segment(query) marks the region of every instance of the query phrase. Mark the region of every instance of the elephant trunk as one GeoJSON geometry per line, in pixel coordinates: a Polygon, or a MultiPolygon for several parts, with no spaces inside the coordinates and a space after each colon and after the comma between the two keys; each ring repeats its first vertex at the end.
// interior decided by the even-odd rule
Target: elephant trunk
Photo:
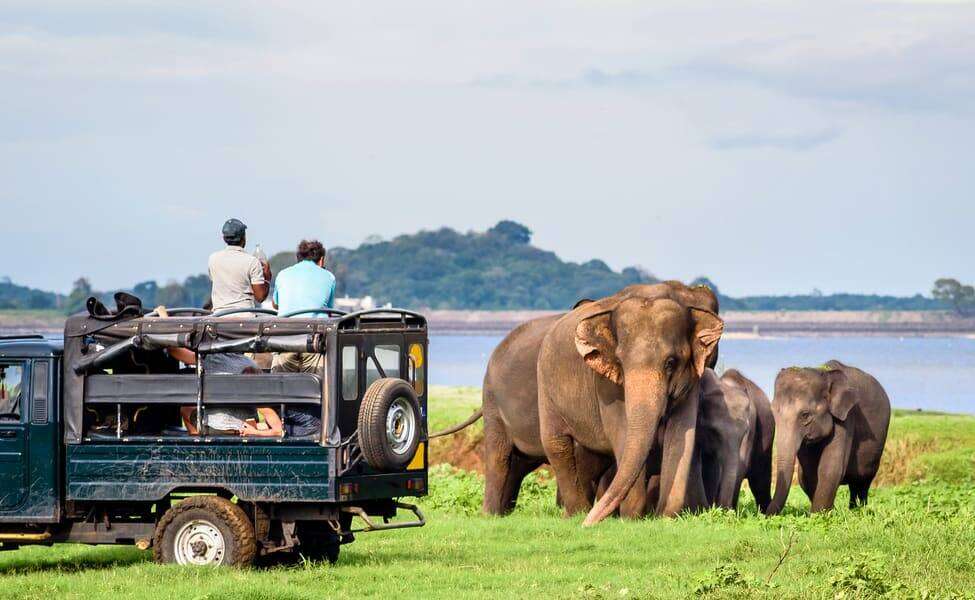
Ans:
{"type": "Polygon", "coordinates": [[[667,406],[667,393],[665,383],[657,377],[644,376],[626,376],[624,385],[627,423],[625,443],[621,457],[617,457],[617,472],[606,491],[588,514],[583,525],[588,526],[594,525],[613,513],[631,489],[640,473],[644,469],[649,451],[656,436],[658,426],[667,406]]]}
{"type": "Polygon", "coordinates": [[[778,514],[784,506],[790,491],[794,472],[799,443],[799,436],[792,431],[783,435],[776,440],[776,458],[775,462],[776,482],[773,498],[765,514],[772,515],[778,514]]]}

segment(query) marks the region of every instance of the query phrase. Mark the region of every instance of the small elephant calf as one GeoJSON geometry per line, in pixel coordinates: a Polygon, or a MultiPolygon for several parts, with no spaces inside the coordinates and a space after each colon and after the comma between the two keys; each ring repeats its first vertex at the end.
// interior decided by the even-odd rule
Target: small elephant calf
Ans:
{"type": "Polygon", "coordinates": [[[776,379],[772,408],[778,433],[776,441],[776,478],[775,493],[768,514],[779,514],[787,500],[797,459],[799,464],[799,483],[812,502],[812,512],[832,509],[839,485],[848,485],[850,489],[850,508],[866,504],[869,488],[878,470],[887,435],[891,411],[889,398],[880,383],[873,377],[861,370],[833,360],[818,368],[789,368],[781,370],[776,379]]]}
{"type": "Polygon", "coordinates": [[[770,499],[772,448],[775,424],[768,398],[756,384],[735,369],[728,369],[719,378],[710,368],[702,379],[702,396],[698,421],[698,443],[701,460],[703,484],[708,505],[736,509],[742,481],[747,479],[760,511],[766,512],[770,499]]]}

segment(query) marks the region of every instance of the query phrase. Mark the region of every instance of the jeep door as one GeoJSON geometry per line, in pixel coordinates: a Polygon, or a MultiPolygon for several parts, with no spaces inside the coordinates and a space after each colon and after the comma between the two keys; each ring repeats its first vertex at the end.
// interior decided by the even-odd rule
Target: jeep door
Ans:
{"type": "Polygon", "coordinates": [[[0,360],[0,513],[10,512],[18,508],[26,499],[28,451],[25,402],[28,393],[29,365],[28,361],[0,360]]]}

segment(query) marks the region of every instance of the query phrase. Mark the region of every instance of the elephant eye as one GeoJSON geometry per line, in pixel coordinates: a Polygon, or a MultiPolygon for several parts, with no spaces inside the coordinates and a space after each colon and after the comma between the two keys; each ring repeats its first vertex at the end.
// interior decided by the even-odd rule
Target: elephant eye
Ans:
{"type": "Polygon", "coordinates": [[[673,357],[669,357],[665,362],[664,367],[665,371],[669,374],[672,374],[676,366],[676,359],[673,357]]]}

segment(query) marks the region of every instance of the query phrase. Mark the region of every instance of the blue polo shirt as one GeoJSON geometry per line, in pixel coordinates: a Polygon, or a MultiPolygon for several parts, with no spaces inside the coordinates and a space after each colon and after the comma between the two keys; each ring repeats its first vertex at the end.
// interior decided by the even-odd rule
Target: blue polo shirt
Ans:
{"type": "MultiPolygon", "coordinates": [[[[296,311],[334,306],[335,278],[332,273],[309,260],[305,260],[281,271],[276,277],[273,298],[274,303],[278,306],[278,314],[283,315],[296,311]]],[[[323,313],[310,313],[300,316],[304,318],[327,316],[323,313]]]]}

